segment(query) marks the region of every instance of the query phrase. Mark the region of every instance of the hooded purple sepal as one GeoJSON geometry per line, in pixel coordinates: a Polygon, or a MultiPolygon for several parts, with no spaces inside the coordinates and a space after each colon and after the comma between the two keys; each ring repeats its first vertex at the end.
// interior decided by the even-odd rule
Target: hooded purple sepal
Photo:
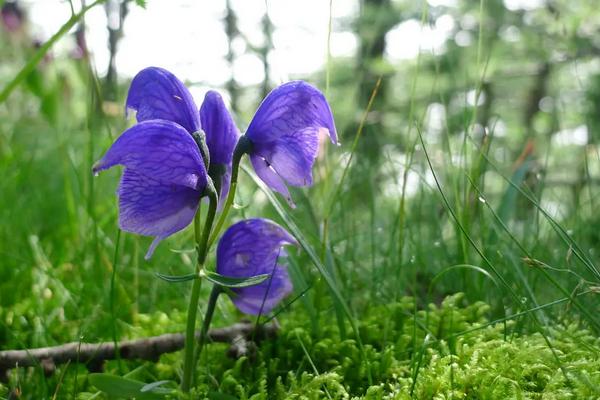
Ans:
{"type": "Polygon", "coordinates": [[[206,141],[211,154],[211,158],[215,163],[222,164],[231,164],[234,149],[240,135],[238,130],[219,93],[211,90],[206,93],[204,100],[200,108],[200,115],[201,125],[206,134],[206,141]]]}
{"type": "Polygon", "coordinates": [[[256,315],[269,313],[280,301],[292,291],[292,285],[285,267],[278,263],[278,257],[286,255],[282,247],[289,244],[297,244],[296,240],[284,229],[270,220],[262,219],[247,219],[233,225],[224,233],[219,242],[217,250],[217,273],[225,276],[237,278],[246,278],[269,273],[270,277],[258,285],[232,289],[235,294],[232,298],[233,303],[241,311],[248,314],[256,315]]]}
{"type": "Polygon", "coordinates": [[[193,139],[185,129],[176,123],[160,120],[143,121],[125,131],[112,145],[101,160],[94,165],[93,172],[97,173],[118,164],[125,167],[117,193],[119,200],[119,225],[122,230],[148,236],[156,237],[146,255],[146,259],[150,258],[157,244],[163,239],[185,228],[193,220],[201,196],[207,184],[207,176],[203,162],[193,139]]]}
{"type": "Polygon", "coordinates": [[[293,205],[286,185],[299,186],[312,186],[312,169],[318,150],[319,134],[327,134],[333,143],[337,143],[337,135],[332,112],[323,94],[316,88],[303,81],[292,81],[277,87],[267,96],[259,107],[248,128],[246,135],[253,143],[253,150],[250,154],[251,160],[257,174],[269,187],[285,196],[289,203],[293,205]]]}
{"type": "Polygon", "coordinates": [[[139,72],[132,80],[126,102],[126,110],[135,110],[137,121],[140,122],[148,120],[161,119],[174,122],[185,128],[190,134],[199,130],[201,126],[197,107],[190,92],[180,80],[170,72],[162,68],[154,67],[148,67],[139,72]]]}
{"type": "Polygon", "coordinates": [[[204,100],[200,108],[200,115],[201,125],[206,135],[206,141],[210,154],[211,164],[216,166],[213,171],[220,176],[213,176],[214,180],[220,179],[219,185],[220,189],[219,197],[221,206],[229,191],[231,176],[233,151],[238,141],[240,134],[219,93],[211,90],[206,93],[204,100]]]}

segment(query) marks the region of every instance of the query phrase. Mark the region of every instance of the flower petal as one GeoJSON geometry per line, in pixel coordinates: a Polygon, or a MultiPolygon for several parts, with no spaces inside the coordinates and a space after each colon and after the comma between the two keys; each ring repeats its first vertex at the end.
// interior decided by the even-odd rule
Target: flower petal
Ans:
{"type": "Polygon", "coordinates": [[[231,181],[232,168],[231,163],[225,167],[225,171],[221,177],[221,187],[219,195],[219,200],[218,209],[220,212],[223,208],[230,189],[231,181]]]}
{"type": "Polygon", "coordinates": [[[308,186],[312,185],[312,169],[318,150],[318,128],[309,127],[291,134],[287,134],[282,136],[273,143],[261,144],[255,144],[255,153],[263,157],[272,167],[280,177],[293,186],[308,186]]]}
{"type": "Polygon", "coordinates": [[[286,231],[281,227],[273,222],[265,219],[250,219],[236,223],[227,230],[220,240],[217,250],[217,272],[222,275],[239,278],[256,276],[262,274],[272,274],[272,277],[258,285],[246,288],[234,289],[237,296],[233,298],[234,303],[241,311],[252,314],[259,314],[262,305],[262,312],[268,312],[286,295],[291,291],[291,285],[286,270],[276,262],[283,253],[282,246],[289,244],[297,244],[296,240],[286,231]]]}
{"type": "Polygon", "coordinates": [[[236,296],[232,297],[232,301],[239,310],[244,313],[254,315],[267,314],[274,309],[277,304],[285,297],[292,292],[293,288],[287,270],[284,266],[278,264],[272,271],[273,275],[258,285],[237,289],[235,290],[236,296]]]}
{"type": "Polygon", "coordinates": [[[157,244],[163,239],[184,228],[191,223],[197,210],[200,194],[197,190],[178,185],[166,185],[162,182],[146,175],[141,174],[130,168],[126,168],[123,175],[118,189],[119,203],[119,225],[122,230],[143,235],[156,237],[146,255],[146,259],[150,258],[157,244]]]}
{"type": "Polygon", "coordinates": [[[169,121],[156,120],[142,122],[125,131],[112,145],[101,160],[94,165],[93,169],[95,173],[118,164],[123,165],[129,169],[165,184],[181,185],[201,191],[206,185],[207,177],[204,165],[196,144],[191,136],[179,125],[169,121]]]}
{"type": "Polygon", "coordinates": [[[206,139],[210,154],[211,163],[224,164],[231,164],[233,152],[238,140],[240,134],[219,93],[212,91],[208,91],[201,106],[200,111],[201,126],[206,134],[206,139]]]}
{"type": "Polygon", "coordinates": [[[197,107],[191,94],[182,82],[170,72],[164,69],[156,67],[150,67],[144,69],[137,74],[132,81],[126,102],[126,108],[137,111],[136,117],[138,122],[147,120],[160,119],[172,121],[182,126],[190,133],[194,133],[200,129],[200,120],[197,107]]]}
{"type": "Polygon", "coordinates": [[[258,155],[254,154],[249,156],[255,172],[258,176],[268,187],[284,196],[291,207],[295,207],[288,189],[284,181],[264,158],[258,155]]]}
{"type": "Polygon", "coordinates": [[[337,135],[332,112],[323,94],[315,87],[303,81],[292,81],[275,88],[264,100],[259,107],[248,128],[246,135],[255,143],[275,141],[284,135],[292,135],[309,127],[326,129],[332,142],[337,144],[337,135]]]}

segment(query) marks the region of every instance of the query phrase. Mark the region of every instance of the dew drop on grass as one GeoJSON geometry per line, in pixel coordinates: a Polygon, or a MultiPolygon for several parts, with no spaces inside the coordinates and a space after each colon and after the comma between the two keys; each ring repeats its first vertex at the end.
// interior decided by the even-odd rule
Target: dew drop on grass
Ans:
{"type": "Polygon", "coordinates": [[[486,202],[486,200],[481,196],[479,196],[478,199],[480,202],[485,204],[486,202]]]}

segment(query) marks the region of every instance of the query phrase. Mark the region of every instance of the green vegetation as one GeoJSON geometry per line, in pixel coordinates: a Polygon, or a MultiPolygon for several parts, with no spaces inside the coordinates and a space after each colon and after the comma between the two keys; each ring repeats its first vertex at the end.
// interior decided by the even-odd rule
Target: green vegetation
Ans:
{"type": "MultiPolygon", "coordinates": [[[[333,58],[325,71],[304,78],[327,90],[343,145],[339,149],[326,144],[314,170],[315,187],[291,191],[298,208],[291,210],[279,196],[264,192],[243,169],[231,220],[265,215],[285,226],[302,241],[302,249],[289,249],[289,268],[295,291],[275,314],[281,328],[276,338],[260,342],[253,358],[228,359],[226,344],[208,344],[198,366],[196,394],[216,399],[353,398],[382,399],[600,399],[600,221],[598,203],[600,172],[600,80],[597,35],[600,20],[595,2],[558,0],[528,9],[508,9],[503,1],[458,1],[456,6],[430,6],[420,1],[365,1],[354,23],[360,47],[360,61],[333,58]],[[455,22],[443,50],[400,62],[385,58],[377,43],[397,24],[410,19],[432,26],[446,14],[455,22]],[[370,105],[369,100],[380,76],[381,81],[370,105]]],[[[122,110],[128,82],[124,77],[115,85],[97,75],[89,58],[39,57],[26,37],[1,33],[0,91],[5,89],[29,60],[39,61],[0,105],[0,350],[42,347],[74,341],[105,342],[183,331],[190,282],[167,283],[155,275],[186,275],[195,270],[192,227],[165,241],[148,263],[142,259],[151,239],[118,232],[115,190],[120,172],[115,169],[94,178],[90,167],[128,125],[122,110]]],[[[0,386],[0,399],[13,398],[18,388],[23,399],[104,398],[89,381],[86,366],[70,363],[45,376],[41,367],[14,369],[0,386]]],[[[121,360],[108,362],[103,371],[145,382],[180,381],[181,353],[173,353],[152,362],[121,360]]],[[[249,121],[263,87],[236,88],[238,121],[249,121]]],[[[217,305],[213,326],[224,327],[244,318],[223,295],[217,305]]],[[[207,305],[207,284],[200,295],[200,311],[207,305]]]]}

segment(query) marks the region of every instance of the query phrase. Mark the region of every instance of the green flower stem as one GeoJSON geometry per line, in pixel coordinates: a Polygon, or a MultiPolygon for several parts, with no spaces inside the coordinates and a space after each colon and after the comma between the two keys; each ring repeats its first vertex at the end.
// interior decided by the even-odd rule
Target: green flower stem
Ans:
{"type": "Polygon", "coordinates": [[[206,310],[198,340],[198,346],[196,349],[194,357],[194,365],[196,365],[198,361],[207,338],[207,333],[211,323],[215,308],[217,300],[219,296],[223,289],[218,285],[214,284],[210,295],[206,310]]]}
{"type": "MultiPolygon", "coordinates": [[[[194,349],[194,338],[196,318],[202,279],[197,278],[193,280],[192,292],[190,297],[190,301],[188,309],[185,341],[184,348],[184,362],[183,375],[181,385],[182,392],[189,392],[191,380],[194,349]]],[[[200,265],[199,264],[196,269],[198,273],[200,269],[200,265]]]]}
{"type": "Polygon", "coordinates": [[[229,212],[233,204],[236,193],[240,162],[243,155],[249,153],[252,148],[252,142],[245,136],[241,136],[234,150],[232,162],[232,172],[230,188],[225,204],[213,231],[208,244],[209,248],[214,243],[220,232],[227,218],[229,212]]]}
{"type": "MultiPolygon", "coordinates": [[[[209,207],[203,231],[202,236],[197,244],[198,260],[196,270],[197,278],[193,280],[192,292],[188,309],[186,331],[184,350],[184,364],[181,388],[183,392],[189,392],[191,384],[192,373],[195,365],[194,361],[195,329],[197,312],[201,285],[201,280],[199,275],[204,265],[208,251],[208,240],[216,212],[218,201],[217,194],[210,180],[207,186],[207,193],[209,197],[209,207]]],[[[197,231],[199,224],[200,213],[196,212],[194,226],[197,231]]],[[[198,235],[196,231],[196,240],[198,235]]]]}

